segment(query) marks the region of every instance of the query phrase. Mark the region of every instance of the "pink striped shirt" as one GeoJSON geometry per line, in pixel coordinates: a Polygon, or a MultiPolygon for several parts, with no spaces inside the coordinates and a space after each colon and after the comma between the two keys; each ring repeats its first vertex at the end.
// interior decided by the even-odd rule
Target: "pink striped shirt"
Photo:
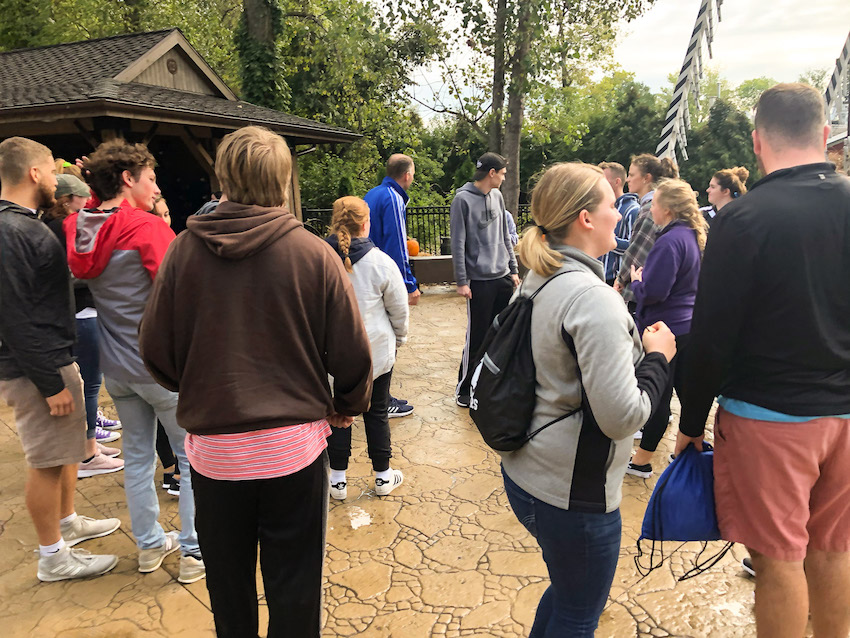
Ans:
{"type": "Polygon", "coordinates": [[[234,434],[200,435],[188,433],[185,442],[185,449],[191,466],[199,473],[211,479],[233,481],[278,478],[295,473],[311,465],[327,446],[327,437],[332,433],[326,419],[308,423],[234,434]]]}

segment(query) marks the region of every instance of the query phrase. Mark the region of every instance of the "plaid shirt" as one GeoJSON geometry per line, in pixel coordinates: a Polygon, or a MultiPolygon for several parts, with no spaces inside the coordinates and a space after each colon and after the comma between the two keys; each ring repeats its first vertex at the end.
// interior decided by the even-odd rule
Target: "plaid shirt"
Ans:
{"type": "Polygon", "coordinates": [[[622,257],[620,269],[617,280],[623,288],[622,294],[626,302],[634,301],[634,295],[628,285],[631,281],[631,266],[634,265],[636,269],[644,266],[647,257],[654,244],[659,227],[653,222],[650,209],[654,191],[650,191],[640,199],[640,212],[635,222],[632,232],[630,245],[622,257]]]}

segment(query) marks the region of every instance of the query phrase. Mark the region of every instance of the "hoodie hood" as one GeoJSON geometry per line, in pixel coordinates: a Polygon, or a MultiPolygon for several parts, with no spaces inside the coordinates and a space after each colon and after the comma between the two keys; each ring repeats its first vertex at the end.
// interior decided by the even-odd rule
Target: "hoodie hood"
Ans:
{"type": "Polygon", "coordinates": [[[471,181],[466,183],[458,189],[458,192],[463,192],[471,194],[482,198],[487,196],[475,186],[474,182],[471,181]]]}
{"type": "Polygon", "coordinates": [[[634,193],[629,192],[624,194],[617,198],[615,205],[618,207],[623,203],[628,202],[626,201],[632,200],[636,203],[640,203],[638,196],[634,193]]]}
{"type": "MultiPolygon", "coordinates": [[[[376,246],[369,237],[357,237],[352,239],[349,251],[349,257],[353,266],[376,246]]],[[[344,262],[344,257],[339,251],[339,244],[337,235],[333,234],[326,238],[325,240],[334,250],[344,262]]]]}
{"type": "Polygon", "coordinates": [[[221,258],[235,260],[244,259],[260,252],[294,229],[304,226],[287,209],[280,207],[270,208],[227,201],[221,203],[215,210],[204,215],[190,217],[187,221],[187,230],[202,240],[210,251],[221,258]]]}

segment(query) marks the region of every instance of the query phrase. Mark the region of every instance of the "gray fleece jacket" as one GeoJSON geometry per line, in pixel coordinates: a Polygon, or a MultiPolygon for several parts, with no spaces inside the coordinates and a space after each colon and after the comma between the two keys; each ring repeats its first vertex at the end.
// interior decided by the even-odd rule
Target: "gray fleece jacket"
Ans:
{"type": "MultiPolygon", "coordinates": [[[[620,507],[622,483],[632,447],[632,435],[646,423],[668,374],[668,367],[663,355],[654,353],[645,356],[638,333],[621,297],[604,282],[602,263],[575,248],[562,245],[556,248],[566,257],[560,272],[569,272],[554,280],[535,298],[532,316],[532,352],[536,369],[537,399],[530,430],[534,430],[581,405],[581,382],[577,375],[576,361],[564,339],[563,330],[573,338],[584,387],[595,423],[585,421],[582,411],[545,429],[517,451],[502,453],[502,463],[505,471],[514,482],[535,498],[559,508],[587,512],[610,512],[620,507]]],[[[531,295],[546,279],[530,270],[522,287],[522,295],[531,295]]]]}
{"type": "Polygon", "coordinates": [[[467,285],[473,280],[492,280],[518,273],[516,258],[508,229],[503,198],[498,189],[493,189],[485,195],[471,181],[457,190],[451,205],[450,214],[451,245],[455,277],[458,286],[467,285]]]}

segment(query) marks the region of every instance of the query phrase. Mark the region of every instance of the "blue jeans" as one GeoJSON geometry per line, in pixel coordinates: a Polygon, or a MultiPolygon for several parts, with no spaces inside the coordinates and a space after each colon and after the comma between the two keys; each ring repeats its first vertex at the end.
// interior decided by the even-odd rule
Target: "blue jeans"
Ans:
{"type": "Polygon", "coordinates": [[[84,386],[84,392],[87,426],[87,439],[95,438],[95,430],[97,423],[98,399],[102,378],[99,360],[99,344],[97,322],[97,317],[85,319],[76,319],[76,327],[77,339],[74,349],[84,386]]]}
{"type": "Polygon", "coordinates": [[[510,479],[503,469],[506,494],[517,518],[538,541],[552,582],[541,598],[529,638],[593,638],[601,614],[605,606],[617,565],[621,538],[621,519],[619,510],[604,514],[576,512],[559,508],[540,501],[526,492],[510,479]]]}
{"type": "Polygon", "coordinates": [[[158,521],[159,505],[157,490],[154,481],[156,462],[155,444],[158,418],[163,425],[176,456],[181,478],[180,483],[179,512],[181,523],[180,543],[183,554],[200,554],[195,527],[195,507],[189,466],[184,447],[185,431],[179,427],[176,418],[178,394],[167,390],[152,381],[148,383],[125,382],[105,377],[106,387],[113,400],[123,427],[124,481],[133,534],[140,549],[148,549],[161,546],[165,541],[164,531],[158,521]]]}

